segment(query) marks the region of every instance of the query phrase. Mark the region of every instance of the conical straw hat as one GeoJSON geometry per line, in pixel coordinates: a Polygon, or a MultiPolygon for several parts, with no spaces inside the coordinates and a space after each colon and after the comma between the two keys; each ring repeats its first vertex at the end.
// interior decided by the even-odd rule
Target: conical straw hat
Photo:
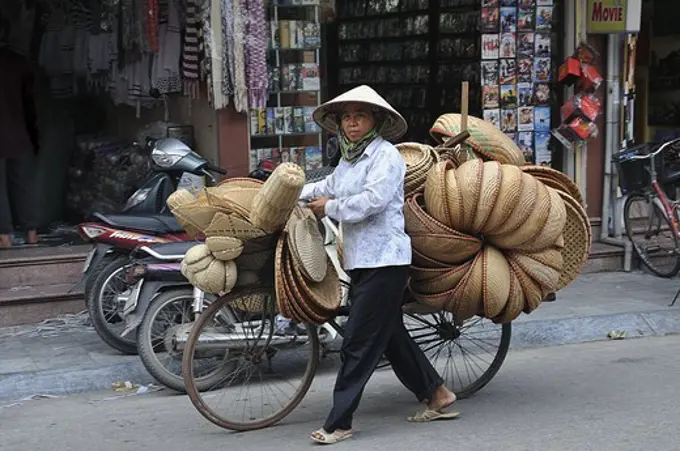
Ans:
{"type": "Polygon", "coordinates": [[[478,200],[480,196],[483,172],[483,161],[480,159],[475,159],[466,162],[456,169],[456,177],[463,205],[463,213],[464,217],[461,226],[460,231],[465,232],[470,232],[474,221],[477,208],[478,200]]]}
{"type": "Polygon", "coordinates": [[[317,221],[313,218],[308,217],[299,221],[290,230],[288,242],[293,260],[297,270],[298,270],[310,281],[318,283],[323,281],[326,276],[327,270],[327,256],[324,246],[323,238],[318,228],[317,221]]]}
{"type": "Polygon", "coordinates": [[[507,257],[514,260],[522,269],[526,274],[539,284],[543,296],[544,294],[557,291],[557,286],[560,276],[560,271],[553,268],[552,265],[546,264],[534,258],[530,255],[517,252],[509,252],[507,257]]]}
{"type": "Polygon", "coordinates": [[[480,233],[483,228],[495,205],[500,189],[502,178],[502,168],[500,163],[493,161],[483,163],[483,171],[481,189],[471,230],[475,234],[480,233]]]}
{"type": "Polygon", "coordinates": [[[517,318],[523,311],[525,303],[523,290],[518,278],[514,271],[510,267],[510,289],[507,303],[500,315],[492,319],[495,324],[506,324],[511,322],[517,318]]]}
{"type": "MultiPolygon", "coordinates": [[[[511,213],[501,220],[500,226],[491,231],[487,232],[487,236],[493,236],[505,234],[516,230],[524,225],[527,219],[534,209],[539,194],[538,181],[530,175],[525,173],[521,173],[522,177],[521,192],[515,203],[512,204],[511,213]]],[[[507,212],[506,207],[500,207],[500,202],[497,200],[497,206],[493,209],[500,208],[507,212]]],[[[545,191],[546,197],[550,198],[545,191]]]]}
{"type": "Polygon", "coordinates": [[[293,319],[290,311],[289,304],[288,294],[284,286],[285,284],[285,278],[283,253],[286,237],[282,233],[277,242],[275,253],[275,263],[274,267],[275,285],[276,301],[277,307],[283,316],[289,319],[293,319]]]}
{"type": "Polygon", "coordinates": [[[531,252],[535,252],[543,250],[553,246],[562,235],[566,222],[566,208],[563,200],[556,190],[546,185],[550,196],[550,209],[546,223],[538,234],[525,242],[516,247],[516,249],[531,252]]]}
{"type": "Polygon", "coordinates": [[[508,263],[518,279],[523,292],[524,300],[523,312],[530,313],[539,307],[544,297],[540,285],[525,273],[523,269],[517,263],[514,259],[508,257],[508,263]]]}
{"type": "Polygon", "coordinates": [[[506,233],[489,237],[489,241],[500,248],[507,249],[513,249],[521,244],[534,239],[541,231],[547,222],[551,207],[550,196],[547,187],[540,182],[536,180],[537,190],[537,196],[530,213],[518,227],[506,233]]]}
{"type": "Polygon", "coordinates": [[[445,161],[436,164],[429,170],[425,184],[424,191],[424,196],[425,208],[428,214],[438,221],[450,227],[449,213],[446,203],[446,179],[445,181],[447,169],[452,168],[451,162],[445,161]]]}
{"type": "Polygon", "coordinates": [[[521,170],[517,166],[507,165],[502,165],[501,170],[502,174],[501,179],[501,185],[495,203],[490,214],[482,228],[482,233],[491,233],[500,228],[512,213],[522,193],[523,177],[521,170]]]}
{"type": "Polygon", "coordinates": [[[447,169],[445,177],[445,194],[446,210],[448,211],[449,219],[449,223],[452,229],[457,230],[461,230],[465,216],[464,211],[464,206],[457,176],[457,172],[450,161],[451,160],[446,160],[451,167],[447,169]]]}
{"type": "Polygon", "coordinates": [[[338,121],[338,116],[341,110],[343,104],[356,102],[366,104],[372,107],[378,108],[384,112],[386,117],[385,122],[381,131],[381,135],[384,139],[392,141],[397,139],[404,135],[408,128],[406,120],[382,97],[374,90],[368,86],[362,85],[344,93],[316,108],[313,114],[314,121],[324,130],[332,134],[337,134],[339,126],[338,121]]]}
{"type": "Polygon", "coordinates": [[[542,178],[548,178],[553,180],[557,183],[553,188],[560,189],[556,187],[558,186],[562,187],[561,191],[562,191],[570,195],[581,205],[584,203],[582,194],[577,185],[568,175],[555,169],[543,166],[533,165],[522,166],[523,171],[542,178]]]}
{"type": "Polygon", "coordinates": [[[449,265],[438,261],[419,252],[415,249],[412,248],[412,261],[413,265],[424,268],[432,268],[434,269],[439,268],[447,268],[451,266],[449,265]]]}
{"type": "Polygon", "coordinates": [[[567,218],[563,233],[564,244],[561,250],[564,262],[564,266],[557,289],[563,288],[573,281],[580,274],[582,266],[587,262],[592,239],[589,219],[583,207],[572,197],[567,194],[560,193],[565,203],[567,218]]]}
{"type": "Polygon", "coordinates": [[[436,260],[449,264],[459,264],[468,260],[480,251],[481,244],[478,239],[461,234],[436,234],[432,233],[428,234],[415,233],[410,235],[413,249],[436,260]]]}
{"type": "Polygon", "coordinates": [[[290,247],[286,251],[284,247],[284,270],[286,277],[286,286],[289,290],[292,310],[296,311],[299,316],[308,320],[302,322],[319,325],[325,323],[330,316],[330,311],[319,307],[314,301],[309,298],[303,288],[303,276],[298,272],[296,273],[294,262],[290,252],[290,247]]]}
{"type": "Polygon", "coordinates": [[[504,255],[497,249],[490,245],[486,245],[483,250],[483,290],[484,314],[486,318],[493,318],[499,315],[505,307],[510,293],[510,267],[504,255]]]}
{"type": "Polygon", "coordinates": [[[451,268],[445,268],[441,271],[424,268],[418,269],[411,268],[412,279],[411,284],[413,290],[426,295],[432,295],[451,290],[459,283],[468,271],[471,261],[451,268]],[[433,277],[431,274],[435,274],[433,277]]]}
{"type": "Polygon", "coordinates": [[[447,310],[452,312],[457,321],[463,321],[477,315],[483,313],[484,309],[483,298],[483,253],[479,252],[474,259],[470,268],[467,273],[458,285],[451,301],[447,306],[447,310]]]}

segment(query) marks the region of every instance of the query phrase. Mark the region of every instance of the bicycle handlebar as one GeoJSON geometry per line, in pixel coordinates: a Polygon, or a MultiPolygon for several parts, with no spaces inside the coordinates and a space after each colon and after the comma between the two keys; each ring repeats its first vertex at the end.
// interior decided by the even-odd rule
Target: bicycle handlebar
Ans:
{"type": "Polygon", "coordinates": [[[628,158],[630,160],[637,160],[648,159],[653,157],[657,155],[669,146],[678,142],[680,142],[680,137],[679,137],[662,144],[656,151],[643,155],[633,155],[628,158]]]}

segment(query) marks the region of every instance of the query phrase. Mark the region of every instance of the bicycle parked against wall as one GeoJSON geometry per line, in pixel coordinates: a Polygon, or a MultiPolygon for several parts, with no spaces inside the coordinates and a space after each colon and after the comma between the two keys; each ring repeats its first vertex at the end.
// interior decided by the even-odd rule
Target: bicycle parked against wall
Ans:
{"type": "Polygon", "coordinates": [[[614,155],[612,160],[619,168],[621,188],[627,196],[624,206],[623,216],[626,232],[636,253],[642,262],[657,276],[669,278],[675,276],[680,270],[680,200],[674,194],[672,199],[666,192],[680,182],[680,169],[668,163],[677,157],[680,146],[680,137],[658,145],[646,144],[627,149],[614,155]]]}

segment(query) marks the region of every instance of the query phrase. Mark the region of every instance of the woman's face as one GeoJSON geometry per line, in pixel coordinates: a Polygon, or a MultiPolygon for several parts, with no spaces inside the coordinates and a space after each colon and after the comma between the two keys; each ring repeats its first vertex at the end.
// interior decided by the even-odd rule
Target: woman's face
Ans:
{"type": "Polygon", "coordinates": [[[360,103],[349,103],[343,106],[341,117],[341,127],[344,134],[351,142],[357,142],[367,134],[375,125],[375,121],[372,113],[369,107],[360,103]]]}

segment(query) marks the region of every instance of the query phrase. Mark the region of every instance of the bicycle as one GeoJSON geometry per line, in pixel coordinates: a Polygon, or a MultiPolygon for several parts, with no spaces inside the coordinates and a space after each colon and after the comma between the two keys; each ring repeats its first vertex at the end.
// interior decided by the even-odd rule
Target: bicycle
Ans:
{"type": "MultiPolygon", "coordinates": [[[[278,315],[274,290],[273,286],[231,293],[218,299],[204,310],[188,330],[188,337],[184,338],[182,369],[186,391],[196,409],[207,419],[221,428],[239,431],[247,431],[268,427],[282,420],[300,403],[309,389],[320,365],[325,362],[319,359],[321,352],[319,334],[331,333],[331,329],[342,336],[344,330],[337,320],[348,315],[351,309],[350,290],[342,290],[342,306],[334,317],[324,326],[303,325],[303,330],[283,331],[277,325],[278,315]],[[209,391],[201,392],[197,383],[199,377],[194,374],[194,359],[216,354],[221,355],[233,370],[209,391]],[[226,411],[213,407],[210,403],[223,399],[228,393],[236,396],[226,404],[226,411]],[[284,389],[290,387],[293,391],[287,398],[284,389]],[[252,388],[251,381],[259,382],[252,388]]],[[[404,321],[410,334],[425,352],[448,386],[461,399],[471,396],[489,383],[499,370],[508,352],[511,336],[511,324],[496,325],[482,318],[473,318],[461,324],[455,321],[450,313],[426,310],[415,303],[406,303],[403,309],[404,321]],[[453,357],[457,350],[463,360],[462,368],[453,357]],[[486,350],[492,357],[487,360],[477,352],[486,350]],[[439,364],[441,355],[445,357],[443,371],[439,364]],[[462,346],[467,340],[474,346],[469,349],[462,346]],[[482,372],[478,375],[474,372],[478,369],[482,372]]],[[[328,218],[324,218],[326,252],[342,279],[348,280],[338,261],[335,244],[339,231],[328,218]]]]}
{"type": "Polygon", "coordinates": [[[641,261],[657,276],[668,278],[675,276],[680,270],[680,251],[679,244],[680,228],[678,224],[680,217],[680,200],[670,200],[661,184],[669,184],[680,180],[680,172],[657,180],[657,155],[680,142],[680,137],[660,145],[650,153],[648,145],[637,146],[615,154],[611,159],[620,169],[622,190],[627,194],[623,213],[626,233],[641,261]],[[667,265],[662,263],[668,259],[667,265]]]}

